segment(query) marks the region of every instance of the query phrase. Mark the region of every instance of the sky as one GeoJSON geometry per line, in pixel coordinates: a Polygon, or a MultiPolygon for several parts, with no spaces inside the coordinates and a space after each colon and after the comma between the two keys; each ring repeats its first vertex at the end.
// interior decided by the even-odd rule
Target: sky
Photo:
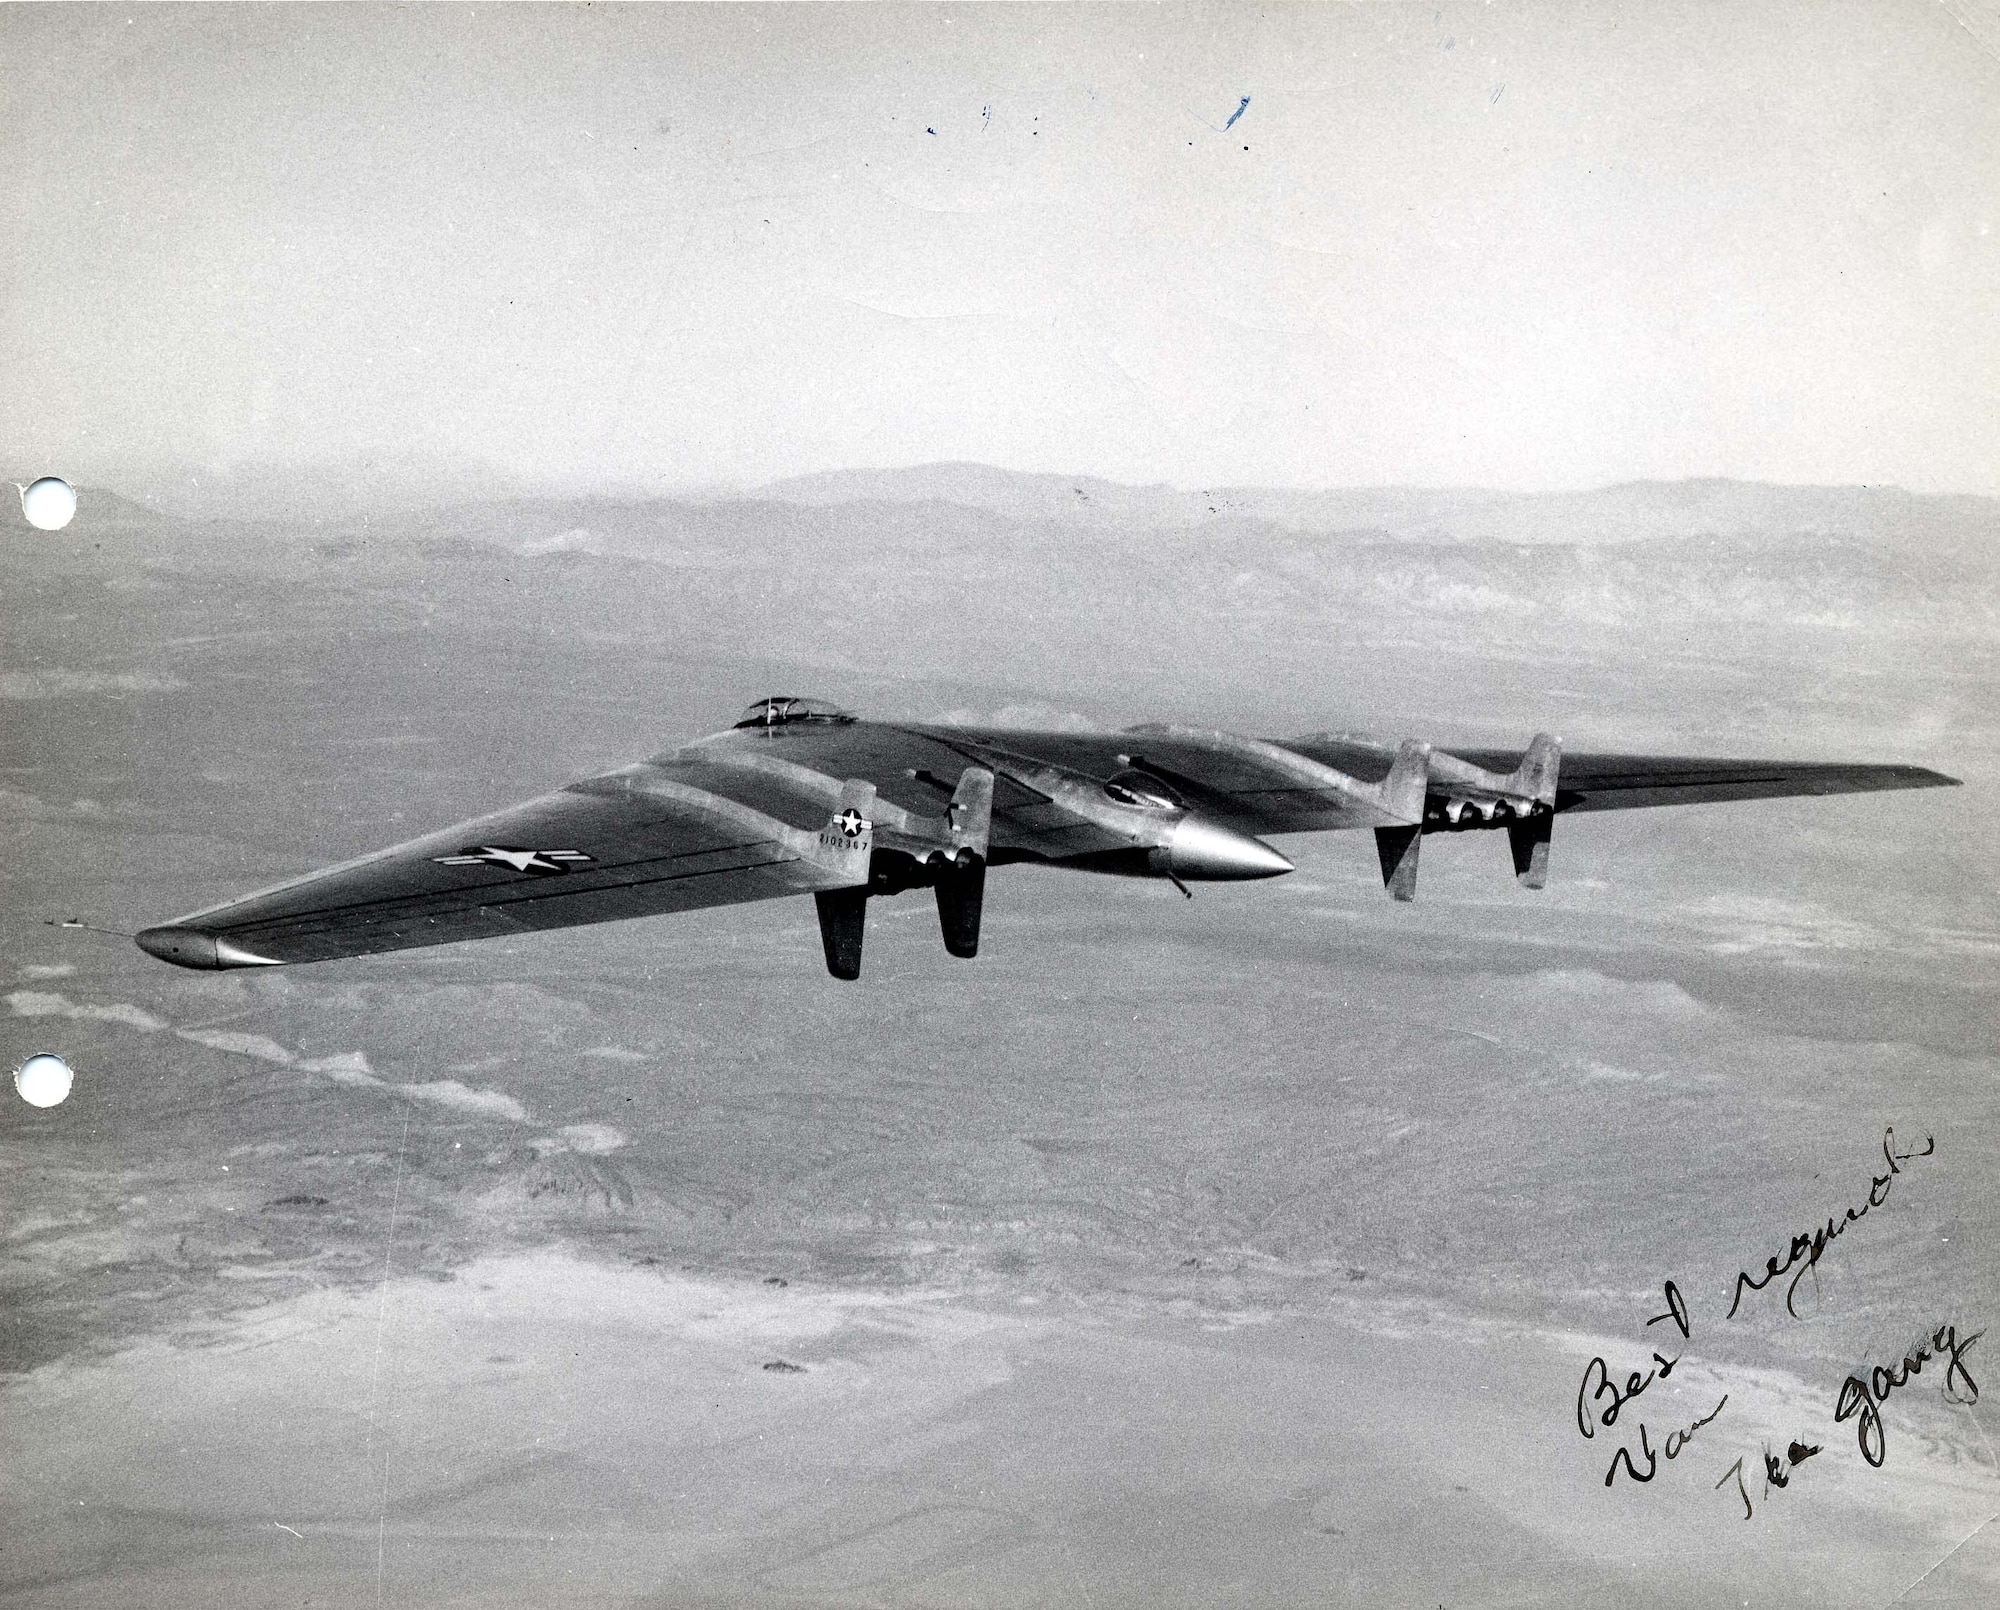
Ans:
{"type": "Polygon", "coordinates": [[[2000,493],[2000,58],[1950,8],[1914,0],[1853,6],[875,7],[0,7],[0,469],[128,487],[361,460],[577,490],[732,488],[817,470],[961,460],[1185,486],[1423,484],[1545,489],[1694,475],[2000,493]]]}

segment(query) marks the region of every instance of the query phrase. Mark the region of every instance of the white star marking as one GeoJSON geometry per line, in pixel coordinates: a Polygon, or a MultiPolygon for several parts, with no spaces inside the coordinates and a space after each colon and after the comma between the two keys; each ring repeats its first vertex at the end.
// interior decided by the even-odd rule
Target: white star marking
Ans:
{"type": "Polygon", "coordinates": [[[592,858],[583,852],[571,849],[540,850],[498,846],[476,846],[452,855],[432,858],[436,863],[453,866],[483,864],[509,867],[518,872],[557,873],[569,870],[571,866],[589,862],[592,858]]]}
{"type": "Polygon", "coordinates": [[[850,807],[837,815],[834,820],[844,834],[850,838],[857,837],[870,825],[858,811],[850,807]]]}

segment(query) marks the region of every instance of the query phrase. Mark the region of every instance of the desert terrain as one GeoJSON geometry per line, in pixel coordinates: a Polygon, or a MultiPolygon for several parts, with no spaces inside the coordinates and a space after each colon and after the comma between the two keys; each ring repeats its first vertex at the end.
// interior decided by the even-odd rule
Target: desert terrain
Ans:
{"type": "Polygon", "coordinates": [[[0,1107],[0,1602],[12,1605],[1448,1605],[1987,1605],[2000,1593],[1993,1394],[1953,1403],[1935,1364],[1884,1401],[1879,1467],[1836,1411],[1842,1383],[1952,1325],[1962,1341],[2000,1316],[1994,789],[2000,782],[2000,503],[1871,489],[1651,482],[1590,493],[1174,491],[942,466],[790,482],[716,501],[515,498],[355,516],[197,519],[88,487],[68,531],[8,527],[0,576],[0,1035],[8,1065],[50,1049],[77,1070],[68,1102],[0,1107]],[[1333,728],[1497,745],[1553,729],[1574,749],[1914,762],[1963,778],[1965,789],[1565,818],[1546,892],[1518,890],[1496,838],[1434,840],[1414,907],[1389,902],[1363,836],[1284,839],[1300,870],[1268,885],[1197,891],[1015,868],[994,874],[979,959],[945,957],[921,895],[876,905],[863,981],[830,981],[803,900],[269,972],[185,974],[65,918],[127,932],[672,746],[772,691],[821,695],[873,716],[1109,726],[1170,719],[1274,736],[1333,728]],[[1890,1129],[1902,1162],[1884,1198],[1828,1245],[1786,1312],[1784,1278],[1728,1311],[1737,1277],[1869,1197],[1890,1129]],[[1644,1373],[1658,1350],[1677,1364],[1586,1440],[1576,1412],[1587,1365],[1644,1373]],[[1659,1461],[1651,1482],[1605,1474],[1643,1420],[1659,1461]],[[1689,1324],[1658,1323],[1673,1281],[1689,1324]]]}

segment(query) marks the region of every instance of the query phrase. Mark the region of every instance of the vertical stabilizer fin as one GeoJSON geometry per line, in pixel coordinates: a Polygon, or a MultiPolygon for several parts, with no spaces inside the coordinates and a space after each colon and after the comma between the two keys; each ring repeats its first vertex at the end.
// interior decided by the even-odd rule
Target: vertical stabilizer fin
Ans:
{"type": "Polygon", "coordinates": [[[1432,750],[1430,745],[1414,739],[1406,739],[1400,745],[1390,771],[1380,786],[1379,801],[1383,810],[1407,823],[1420,823],[1423,816],[1432,750]]]}
{"type": "Polygon", "coordinates": [[[986,866],[985,858],[965,851],[961,859],[937,874],[934,889],[944,947],[954,957],[970,959],[978,955],[986,866]]]}
{"type": "Polygon", "coordinates": [[[827,970],[835,978],[851,982],[860,977],[868,889],[864,886],[817,890],[815,898],[827,970]]]}
{"type": "Polygon", "coordinates": [[[991,770],[981,767],[967,767],[963,772],[948,808],[947,818],[952,838],[956,847],[969,850],[982,859],[988,855],[995,777],[991,770]]]}
{"type": "Polygon", "coordinates": [[[1536,802],[1534,815],[1509,823],[1509,837],[1516,878],[1524,888],[1538,890],[1546,887],[1561,755],[1561,741],[1548,733],[1537,733],[1510,781],[1513,791],[1536,802]]]}
{"type": "Polygon", "coordinates": [[[963,771],[948,810],[947,823],[956,854],[935,875],[934,890],[944,947],[953,957],[972,959],[978,953],[995,778],[991,769],[969,766],[963,771]]]}
{"type": "Polygon", "coordinates": [[[1537,733],[1515,771],[1507,781],[1507,792],[1552,807],[1555,801],[1561,753],[1561,741],[1549,733],[1537,733]]]}
{"type": "Polygon", "coordinates": [[[1549,814],[1538,814],[1527,819],[1509,823],[1508,830],[1516,879],[1526,888],[1537,890],[1546,887],[1553,817],[1549,814]]]}
{"type": "Polygon", "coordinates": [[[821,869],[837,881],[814,892],[827,969],[834,978],[853,981],[860,973],[873,845],[876,785],[863,779],[849,779],[843,785],[839,806],[819,833],[816,859],[821,869]]]}
{"type": "Polygon", "coordinates": [[[1422,835],[1421,824],[1403,827],[1377,827],[1375,834],[1384,883],[1393,898],[1401,903],[1414,901],[1422,835]]]}
{"type": "Polygon", "coordinates": [[[836,886],[866,886],[870,876],[874,824],[871,818],[877,792],[874,783],[852,778],[844,783],[838,808],[819,832],[816,861],[824,871],[831,874],[836,886]]]}

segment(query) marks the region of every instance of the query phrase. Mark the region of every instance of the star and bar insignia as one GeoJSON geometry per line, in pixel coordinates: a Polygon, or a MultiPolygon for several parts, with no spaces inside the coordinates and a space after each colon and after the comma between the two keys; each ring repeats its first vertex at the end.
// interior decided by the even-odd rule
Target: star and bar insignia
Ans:
{"type": "Polygon", "coordinates": [[[561,874],[592,861],[592,856],[574,849],[533,849],[503,846],[472,846],[452,855],[433,857],[434,862],[447,866],[488,865],[507,867],[515,871],[541,875],[561,874]]]}
{"type": "Polygon", "coordinates": [[[866,827],[870,825],[860,812],[850,807],[834,817],[833,821],[848,838],[858,837],[866,827]]]}

